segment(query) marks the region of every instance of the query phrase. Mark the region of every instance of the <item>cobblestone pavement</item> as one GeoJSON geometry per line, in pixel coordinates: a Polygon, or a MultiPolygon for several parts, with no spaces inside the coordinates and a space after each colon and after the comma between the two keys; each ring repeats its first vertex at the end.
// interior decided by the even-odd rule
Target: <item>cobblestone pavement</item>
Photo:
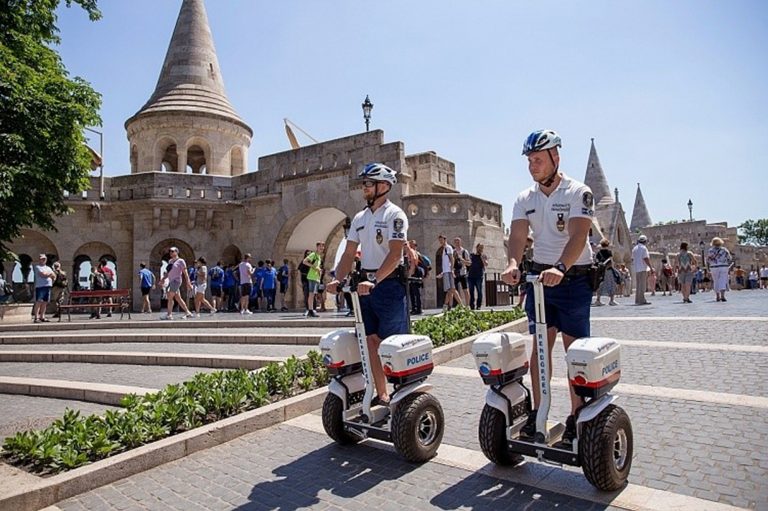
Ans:
{"type": "Polygon", "coordinates": [[[212,510],[315,509],[359,510],[364,509],[388,511],[434,509],[515,510],[593,510],[616,509],[463,470],[434,463],[416,465],[405,462],[392,452],[366,446],[338,447],[321,434],[283,425],[244,436],[229,443],[120,481],[58,504],[63,511],[139,509],[194,511],[212,510]]]}
{"type": "MultiPolygon", "coordinates": [[[[729,292],[727,303],[716,303],[712,293],[695,295],[693,305],[682,305],[679,295],[652,297],[653,305],[646,307],[629,306],[631,299],[619,298],[620,307],[593,307],[592,334],[640,342],[623,346],[621,384],[642,386],[630,393],[616,392],[632,420],[636,449],[629,483],[737,506],[768,511],[768,406],[745,406],[738,396],[768,397],[768,353],[750,348],[768,346],[768,292],[729,292]],[[707,402],[706,397],[684,398],[690,390],[733,395],[733,403],[707,402]],[[665,392],[645,395],[641,389],[652,387],[665,392]]],[[[202,509],[240,510],[261,509],[606,509],[606,505],[580,500],[433,461],[419,466],[404,463],[394,452],[364,445],[348,448],[337,447],[323,434],[286,424],[253,433],[57,504],[62,510],[163,509],[197,510],[202,509]]],[[[486,388],[475,373],[471,356],[465,356],[438,369],[431,379],[446,415],[445,445],[478,451],[477,426],[486,388]]],[[[567,388],[554,385],[552,418],[563,419],[567,413],[567,388]]],[[[562,347],[555,349],[554,377],[565,377],[562,347]]],[[[127,372],[135,372],[138,366],[119,366],[127,372]]],[[[566,470],[578,475],[580,469],[566,466],[566,470]]],[[[46,370],[62,364],[46,364],[46,370]]]]}

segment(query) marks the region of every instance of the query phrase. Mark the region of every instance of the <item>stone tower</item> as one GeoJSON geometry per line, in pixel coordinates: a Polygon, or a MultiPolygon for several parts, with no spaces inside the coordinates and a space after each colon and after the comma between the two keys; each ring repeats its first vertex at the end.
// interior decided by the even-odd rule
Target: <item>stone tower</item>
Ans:
{"type": "Polygon", "coordinates": [[[651,225],[651,219],[640,188],[640,184],[638,182],[635,201],[630,226],[630,231],[634,233],[638,230],[651,225]]]}
{"type": "Polygon", "coordinates": [[[253,132],[238,115],[227,98],[203,0],[183,0],[180,11],[155,90],[145,105],[125,123],[130,151],[131,173],[159,171],[227,176],[237,176],[247,171],[247,152],[253,132]]]}
{"type": "Polygon", "coordinates": [[[614,203],[614,199],[609,187],[596,150],[594,142],[594,138],[592,138],[590,151],[588,159],[584,183],[592,189],[595,205],[614,203]]]}

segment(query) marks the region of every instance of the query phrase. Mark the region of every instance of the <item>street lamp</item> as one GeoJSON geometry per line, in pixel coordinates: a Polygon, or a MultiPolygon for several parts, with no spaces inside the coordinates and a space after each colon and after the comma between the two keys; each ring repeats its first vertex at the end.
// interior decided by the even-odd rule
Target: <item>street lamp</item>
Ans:
{"type": "Polygon", "coordinates": [[[689,211],[689,220],[692,221],[692,212],[693,204],[691,199],[690,198],[687,204],[689,211]]]}
{"type": "Polygon", "coordinates": [[[369,132],[369,127],[371,115],[371,111],[374,105],[371,102],[367,94],[366,97],[362,105],[362,106],[366,128],[366,132],[369,132]]]}
{"type": "Polygon", "coordinates": [[[84,129],[88,131],[98,135],[100,140],[99,151],[99,196],[100,200],[104,200],[104,189],[103,166],[103,133],[91,128],[85,127],[84,129]]]}

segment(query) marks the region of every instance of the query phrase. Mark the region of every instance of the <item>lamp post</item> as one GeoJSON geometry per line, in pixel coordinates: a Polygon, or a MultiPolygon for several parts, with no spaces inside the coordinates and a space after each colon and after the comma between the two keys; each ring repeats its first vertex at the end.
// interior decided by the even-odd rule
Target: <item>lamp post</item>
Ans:
{"type": "Polygon", "coordinates": [[[371,111],[374,106],[370,100],[367,94],[363,104],[362,102],[362,106],[366,128],[366,132],[369,132],[369,127],[371,115],[371,111]]]}
{"type": "Polygon", "coordinates": [[[99,199],[102,200],[104,199],[104,190],[103,167],[103,133],[91,128],[85,127],[84,129],[88,131],[98,135],[100,140],[99,151],[99,199]]]}
{"type": "Polygon", "coordinates": [[[692,212],[693,204],[691,199],[690,198],[687,204],[689,211],[689,220],[692,221],[692,212]]]}

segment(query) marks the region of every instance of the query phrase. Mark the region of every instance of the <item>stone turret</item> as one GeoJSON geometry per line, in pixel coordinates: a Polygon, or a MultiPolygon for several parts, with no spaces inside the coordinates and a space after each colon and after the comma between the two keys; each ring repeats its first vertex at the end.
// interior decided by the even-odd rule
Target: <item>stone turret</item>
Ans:
{"type": "Polygon", "coordinates": [[[183,0],[182,5],[155,90],[145,105],[125,123],[130,149],[131,173],[159,171],[232,176],[244,173],[247,168],[247,153],[253,132],[238,115],[227,98],[203,0],[183,0]]]}
{"type": "Polygon", "coordinates": [[[592,138],[584,183],[591,188],[594,198],[595,205],[614,203],[614,199],[612,195],[595,148],[594,138],[592,138]]]}
{"type": "Polygon", "coordinates": [[[652,225],[651,219],[642,194],[639,183],[637,183],[637,190],[630,227],[630,232],[635,232],[639,229],[652,225]]]}

